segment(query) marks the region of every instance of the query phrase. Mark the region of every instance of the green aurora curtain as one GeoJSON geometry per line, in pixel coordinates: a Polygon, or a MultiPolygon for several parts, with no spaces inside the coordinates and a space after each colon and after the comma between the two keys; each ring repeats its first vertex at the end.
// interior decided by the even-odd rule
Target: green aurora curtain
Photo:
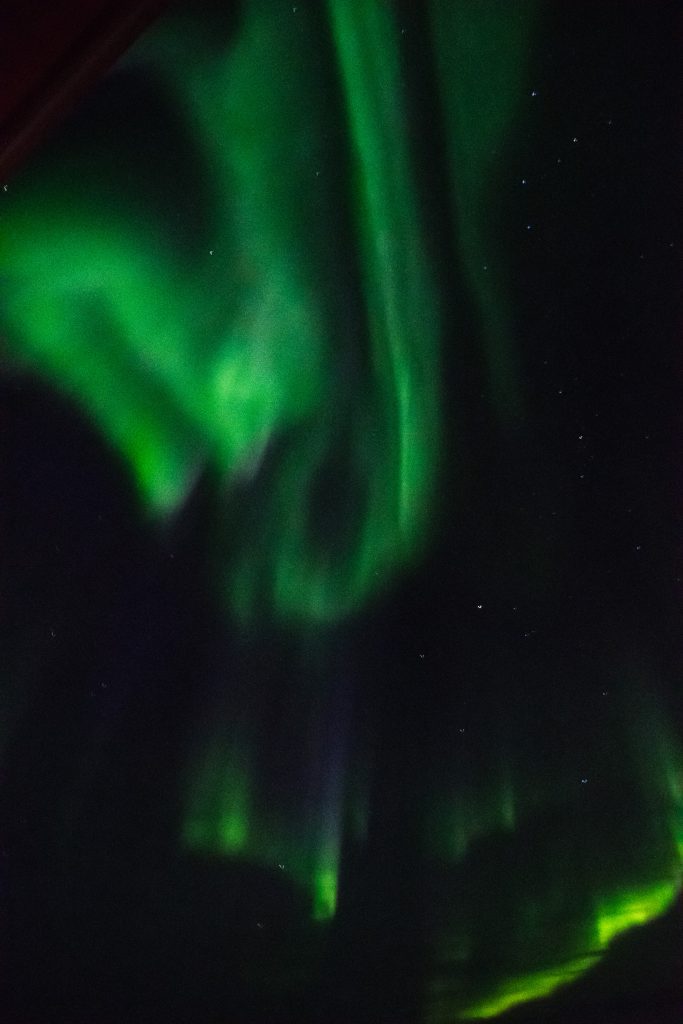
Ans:
{"type": "MultiPolygon", "coordinates": [[[[511,137],[523,130],[535,93],[528,67],[549,12],[541,4],[433,0],[419,9],[427,52],[410,53],[403,7],[378,0],[311,3],[247,0],[231,23],[216,11],[197,17],[190,4],[165,18],[132,49],[103,87],[139,89],[155,126],[151,141],[131,117],[130,137],[112,138],[101,121],[59,135],[3,192],[0,231],[0,322],[5,363],[37,375],[76,402],[132,473],[142,513],[162,533],[179,516],[201,478],[209,477],[220,500],[210,526],[211,571],[228,623],[254,658],[262,636],[285,635],[292,652],[290,696],[306,722],[291,729],[317,768],[313,795],[269,804],[259,772],[259,725],[270,696],[214,703],[196,725],[180,789],[186,812],[178,847],[285,872],[305,894],[314,928],[333,927],[346,848],[363,851],[374,770],[356,744],[330,639],[387,597],[430,554],[448,516],[442,479],[460,473],[445,365],[451,358],[453,296],[443,296],[443,258],[434,242],[434,219],[446,220],[461,289],[480,348],[483,386],[501,446],[525,446],[529,402],[516,333],[513,270],[500,247],[492,201],[511,137]],[[443,145],[442,193],[435,193],[420,150],[421,111],[409,63],[428,68],[443,145]]],[[[510,1007],[545,995],[589,971],[620,934],[665,912],[679,891],[683,850],[683,759],[663,703],[653,696],[647,657],[638,671],[627,652],[604,671],[621,697],[611,719],[605,771],[622,776],[626,795],[610,816],[617,847],[627,847],[636,828],[642,843],[607,867],[578,856],[572,823],[601,813],[590,792],[593,781],[557,756],[540,775],[523,750],[525,730],[503,700],[500,727],[473,768],[454,699],[421,816],[429,964],[422,1019],[432,1022],[495,1016],[510,1007]],[[487,855],[515,876],[492,907],[485,899],[487,855]],[[498,861],[490,837],[510,846],[498,861]]],[[[530,587],[552,575],[552,553],[530,587]]]]}

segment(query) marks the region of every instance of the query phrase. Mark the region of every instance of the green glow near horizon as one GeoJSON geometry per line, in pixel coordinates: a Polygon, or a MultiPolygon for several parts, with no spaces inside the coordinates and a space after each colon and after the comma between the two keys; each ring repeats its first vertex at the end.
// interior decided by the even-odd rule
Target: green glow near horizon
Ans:
{"type": "Polygon", "coordinates": [[[180,847],[202,856],[219,856],[236,863],[257,865],[298,890],[314,922],[327,922],[336,912],[347,785],[346,775],[348,738],[345,715],[346,697],[330,666],[328,650],[309,633],[304,641],[289,641],[279,648],[287,666],[283,671],[276,659],[264,666],[258,641],[243,641],[235,660],[241,668],[235,681],[242,698],[218,698],[219,706],[195,722],[181,785],[183,814],[180,847]],[[272,692],[281,688],[282,712],[274,723],[269,706],[272,692]],[[300,679],[311,680],[307,699],[300,688],[300,679]],[[286,751],[285,788],[279,753],[286,751]],[[267,749],[265,734],[274,750],[267,749]]]}
{"type": "Polygon", "coordinates": [[[605,900],[599,908],[595,925],[599,950],[604,950],[618,936],[631,928],[642,925],[664,913],[679,891],[679,885],[672,880],[653,884],[618,893],[610,899],[605,900]]]}
{"type": "Polygon", "coordinates": [[[182,839],[187,848],[210,850],[236,856],[246,852],[251,839],[250,814],[252,802],[251,787],[252,761],[249,744],[235,740],[229,743],[216,737],[202,749],[200,760],[193,766],[187,801],[189,811],[184,820],[182,839]]]}
{"type": "Polygon", "coordinates": [[[336,865],[327,869],[320,869],[316,874],[314,880],[314,894],[313,917],[315,921],[326,921],[334,916],[337,904],[338,870],[336,865]]]}
{"type": "MultiPolygon", "coordinates": [[[[503,904],[510,948],[501,947],[501,958],[509,954],[511,966],[476,984],[476,991],[465,995],[459,987],[471,968],[476,973],[479,962],[472,950],[479,936],[478,906],[470,923],[456,918],[446,926],[437,945],[439,965],[425,1016],[434,1023],[493,1018],[517,1005],[545,997],[573,983],[597,964],[622,934],[648,924],[667,912],[681,891],[683,880],[683,749],[667,724],[666,709],[656,701],[654,688],[629,671],[615,696],[614,719],[623,731],[612,734],[614,764],[604,752],[603,774],[614,770],[616,785],[633,786],[632,826],[639,829],[640,842],[629,846],[627,820],[617,820],[620,831],[615,840],[626,844],[613,871],[573,874],[571,864],[581,862],[584,839],[571,837],[571,822],[582,819],[591,797],[589,788],[554,821],[566,820],[560,844],[539,850],[537,861],[524,862],[524,883],[513,902],[503,904]],[[560,882],[544,863],[552,851],[564,867],[560,882]],[[531,963],[527,971],[514,970],[512,964],[527,957],[531,963]],[[554,954],[537,941],[539,935],[551,936],[554,954]],[[537,868],[538,879],[525,878],[537,868]],[[566,932],[558,935],[558,919],[566,932]]],[[[495,772],[486,773],[479,792],[459,793],[435,806],[435,815],[442,823],[441,831],[433,824],[430,840],[436,862],[458,864],[466,876],[476,871],[477,839],[488,836],[495,840],[495,877],[486,876],[493,887],[507,875],[507,864],[517,865],[513,832],[537,845],[540,833],[533,820],[550,796],[529,802],[523,789],[516,794],[512,774],[497,772],[499,797],[491,787],[495,772]],[[506,806],[512,801],[516,809],[512,826],[506,806]]],[[[502,898],[516,887],[511,876],[498,893],[502,898]]],[[[614,814],[622,818],[627,807],[616,806],[614,814]]],[[[483,888],[479,875],[475,886],[483,888]]]]}
{"type": "Polygon", "coordinates": [[[186,811],[181,838],[182,845],[189,850],[258,864],[274,873],[281,870],[299,886],[310,893],[310,911],[312,920],[321,922],[332,918],[336,910],[340,847],[338,828],[324,828],[324,820],[328,809],[321,806],[319,820],[304,821],[295,813],[288,822],[259,803],[253,784],[253,765],[252,744],[219,735],[205,745],[191,770],[186,795],[186,811]]]}
{"type": "Polygon", "coordinates": [[[328,3],[348,123],[355,187],[350,202],[361,254],[357,280],[338,289],[339,263],[354,264],[338,237],[347,197],[327,128],[336,81],[333,66],[309,59],[319,45],[321,12],[263,0],[250,0],[229,48],[190,45],[192,21],[166,19],[133,49],[133,58],[149,67],[191,136],[201,189],[196,205],[211,219],[206,236],[198,226],[183,248],[175,242],[172,218],[157,220],[135,188],[123,192],[89,152],[39,158],[3,197],[0,249],[1,324],[10,356],[73,397],[129,463],[145,507],[157,518],[177,512],[207,462],[222,476],[227,502],[225,554],[216,569],[233,610],[245,624],[261,617],[329,623],[356,611],[420,550],[430,524],[439,445],[438,331],[435,302],[414,191],[403,109],[395,25],[381,4],[328,3]],[[338,475],[339,463],[349,466],[330,498],[321,481],[338,475]],[[349,302],[366,306],[367,324],[347,316],[349,302]]]}
{"type": "Polygon", "coordinates": [[[680,891],[680,885],[671,881],[658,883],[630,892],[617,894],[599,910],[595,922],[595,950],[588,956],[578,957],[561,964],[508,978],[494,988],[494,992],[456,1014],[459,1020],[488,1019],[493,1018],[518,1005],[543,998],[572,983],[593,967],[615,938],[632,928],[646,924],[666,911],[680,891]]]}
{"type": "Polygon", "coordinates": [[[592,967],[595,962],[594,957],[582,957],[561,966],[536,971],[507,980],[499,986],[496,994],[458,1013],[458,1019],[468,1020],[489,1019],[497,1016],[518,1005],[543,998],[575,980],[592,967]]]}

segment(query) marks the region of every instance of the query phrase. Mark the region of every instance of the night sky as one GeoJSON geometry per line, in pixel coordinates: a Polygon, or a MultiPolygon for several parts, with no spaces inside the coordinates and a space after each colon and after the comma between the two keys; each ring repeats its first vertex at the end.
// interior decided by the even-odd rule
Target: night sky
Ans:
{"type": "Polygon", "coordinates": [[[681,16],[674,3],[459,0],[177,3],[121,58],[0,190],[0,1017],[12,1024],[446,1024],[475,1019],[563,1024],[674,1024],[683,1018],[683,706],[681,691],[683,551],[683,319],[680,306],[681,16]]]}

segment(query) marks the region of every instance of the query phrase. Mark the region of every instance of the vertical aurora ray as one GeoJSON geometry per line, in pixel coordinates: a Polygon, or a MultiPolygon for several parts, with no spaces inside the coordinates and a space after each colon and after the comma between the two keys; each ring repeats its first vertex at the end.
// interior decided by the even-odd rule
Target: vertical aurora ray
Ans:
{"type": "Polygon", "coordinates": [[[663,813],[666,823],[668,836],[676,849],[678,858],[683,866],[683,746],[670,725],[670,717],[663,705],[648,688],[637,688],[634,680],[633,695],[625,711],[625,728],[628,734],[630,748],[639,766],[643,789],[646,796],[649,818],[659,819],[663,813]]]}
{"type": "MultiPolygon", "coordinates": [[[[275,605],[313,620],[332,621],[353,611],[391,578],[393,566],[411,560],[421,547],[432,517],[439,434],[438,333],[436,303],[413,186],[411,164],[402,107],[395,26],[388,11],[378,4],[355,5],[331,3],[329,9],[349,123],[355,186],[352,199],[361,252],[362,285],[368,322],[370,379],[360,383],[356,393],[341,395],[310,425],[309,435],[288,458],[274,484],[267,518],[287,524],[272,559],[275,605]],[[312,493],[318,481],[330,476],[331,457],[343,463],[339,440],[351,448],[348,496],[337,495],[342,523],[327,520],[324,540],[315,535],[305,509],[321,500],[312,493]]],[[[243,617],[256,598],[259,583],[255,553],[262,544],[259,537],[247,542],[236,572],[235,594],[243,617]]],[[[345,338],[340,343],[358,345],[360,340],[345,338]]]]}
{"type": "MultiPolygon", "coordinates": [[[[356,165],[356,209],[367,287],[367,306],[374,369],[381,401],[375,419],[388,425],[386,465],[380,469],[393,495],[395,534],[384,543],[409,552],[427,515],[426,503],[432,487],[439,427],[436,296],[430,277],[416,200],[403,104],[396,26],[386,6],[373,2],[362,5],[329,0],[329,9],[345,88],[351,137],[356,165]]],[[[372,528],[378,532],[380,497],[373,504],[372,528]]]]}
{"type": "Polygon", "coordinates": [[[311,776],[319,781],[319,791],[313,795],[312,806],[313,814],[319,819],[314,876],[314,899],[313,916],[315,920],[322,921],[332,918],[337,908],[344,811],[347,794],[347,778],[349,763],[349,736],[351,724],[351,707],[348,680],[344,678],[333,682],[321,709],[322,722],[318,729],[318,755],[311,769],[311,776]]]}
{"type": "Polygon", "coordinates": [[[520,422],[524,414],[524,400],[516,354],[517,342],[513,335],[512,299],[508,282],[507,258],[501,250],[500,228],[495,217],[496,184],[502,177],[506,144],[522,104],[526,84],[528,54],[539,11],[537,0],[503,4],[490,0],[473,3],[453,3],[448,0],[430,0],[432,35],[446,125],[446,136],[450,161],[451,201],[455,216],[455,233],[462,266],[478,315],[492,402],[502,423],[520,422]]]}
{"type": "Polygon", "coordinates": [[[233,856],[240,856],[248,849],[253,826],[251,808],[253,766],[247,743],[232,736],[217,735],[205,742],[193,765],[188,787],[187,801],[188,811],[183,824],[182,841],[188,848],[214,850],[233,856]]]}
{"type": "Polygon", "coordinates": [[[228,862],[257,864],[277,879],[280,873],[307,895],[311,920],[322,923],[335,916],[347,782],[350,705],[348,687],[311,642],[291,660],[283,653],[288,669],[259,667],[258,654],[244,651],[253,692],[245,692],[243,707],[220,708],[197,724],[195,748],[187,767],[184,794],[185,814],[180,846],[201,855],[221,855],[228,862]],[[274,688],[286,691],[281,720],[268,726],[270,693],[274,688]],[[312,676],[316,681],[313,692],[301,693],[298,680],[312,676]]]}

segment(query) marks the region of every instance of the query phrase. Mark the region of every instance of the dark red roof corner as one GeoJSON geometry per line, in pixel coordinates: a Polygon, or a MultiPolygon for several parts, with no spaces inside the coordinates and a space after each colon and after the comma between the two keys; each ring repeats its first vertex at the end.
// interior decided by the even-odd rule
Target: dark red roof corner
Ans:
{"type": "Polygon", "coordinates": [[[59,0],[4,0],[0,9],[0,182],[4,183],[48,133],[53,130],[79,99],[112,65],[135,40],[168,6],[168,0],[59,0]]]}

